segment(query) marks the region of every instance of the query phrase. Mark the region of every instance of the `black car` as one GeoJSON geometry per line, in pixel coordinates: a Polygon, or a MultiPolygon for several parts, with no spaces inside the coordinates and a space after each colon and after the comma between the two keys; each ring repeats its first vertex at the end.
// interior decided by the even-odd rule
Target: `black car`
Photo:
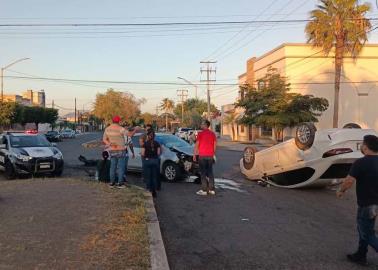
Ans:
{"type": "Polygon", "coordinates": [[[4,171],[5,175],[7,179],[13,179],[20,175],[50,174],[52,175],[59,176],[62,174],[64,165],[63,156],[60,150],[55,147],[54,143],[50,143],[45,136],[36,134],[14,133],[5,133],[0,136],[0,170],[4,171]]]}
{"type": "Polygon", "coordinates": [[[45,138],[46,137],[48,141],[53,142],[58,142],[62,141],[62,135],[57,131],[49,131],[45,134],[45,138]]]}

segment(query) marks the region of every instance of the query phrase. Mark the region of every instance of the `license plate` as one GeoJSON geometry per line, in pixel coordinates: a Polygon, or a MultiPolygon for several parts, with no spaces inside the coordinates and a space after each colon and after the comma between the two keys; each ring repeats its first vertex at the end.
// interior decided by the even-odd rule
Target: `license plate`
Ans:
{"type": "Polygon", "coordinates": [[[42,169],[48,169],[52,166],[49,164],[40,164],[39,168],[42,169]]]}

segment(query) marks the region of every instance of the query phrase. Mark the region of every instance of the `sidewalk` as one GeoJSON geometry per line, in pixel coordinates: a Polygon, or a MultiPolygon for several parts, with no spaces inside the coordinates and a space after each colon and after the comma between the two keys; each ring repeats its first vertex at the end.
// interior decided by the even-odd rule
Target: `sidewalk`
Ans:
{"type": "Polygon", "coordinates": [[[259,151],[265,148],[272,146],[272,144],[267,142],[257,143],[240,142],[236,141],[232,141],[228,138],[218,138],[217,142],[217,146],[223,148],[227,150],[234,151],[243,152],[246,147],[251,146],[257,148],[259,151]]]}

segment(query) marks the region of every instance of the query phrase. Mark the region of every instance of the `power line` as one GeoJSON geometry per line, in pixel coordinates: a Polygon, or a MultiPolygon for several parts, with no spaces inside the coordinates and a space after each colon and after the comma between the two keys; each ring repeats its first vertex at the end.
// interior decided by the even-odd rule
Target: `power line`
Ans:
{"type": "MultiPolygon", "coordinates": [[[[180,83],[172,82],[159,82],[137,81],[106,81],[94,80],[74,79],[52,78],[40,77],[36,77],[14,76],[10,76],[8,75],[4,78],[21,79],[39,80],[46,81],[71,82],[82,82],[99,83],[120,84],[143,85],[170,85],[185,86],[189,86],[189,84],[180,83]]],[[[289,84],[293,85],[319,85],[317,84],[323,85],[334,84],[334,82],[298,82],[289,84]]],[[[378,80],[371,80],[367,81],[339,82],[342,83],[360,83],[364,84],[373,83],[378,83],[378,80]]],[[[218,86],[239,86],[239,83],[214,83],[211,85],[218,86]]],[[[197,84],[202,86],[206,86],[209,84],[197,84]]],[[[157,89],[157,91],[161,91],[161,89],[157,89]]]]}
{"type": "MultiPolygon", "coordinates": [[[[252,42],[256,40],[256,39],[262,35],[267,31],[272,29],[274,27],[272,26],[271,25],[271,29],[261,31],[261,32],[249,39],[241,45],[239,47],[235,48],[230,52],[229,51],[226,55],[224,51],[222,58],[221,56],[221,60],[225,59],[226,58],[243,48],[247,46],[252,42]]],[[[298,6],[292,10],[289,14],[294,12],[300,8],[307,3],[307,0],[306,0],[303,2],[298,6]]],[[[283,6],[283,7],[281,10],[285,8],[287,6],[283,6]]],[[[246,36],[247,37],[251,35],[246,36]]]]}
{"type": "MultiPolygon", "coordinates": [[[[251,25],[249,24],[248,24],[243,27],[243,28],[225,42],[220,46],[213,51],[206,59],[210,59],[212,57],[210,56],[217,55],[215,54],[225,46],[228,44],[235,38],[243,31],[251,25]]],[[[276,1],[274,0],[256,17],[258,18],[273,5],[276,1]]]]}
{"type": "MultiPolygon", "coordinates": [[[[198,25],[225,25],[234,24],[238,25],[243,24],[253,24],[270,23],[274,24],[281,23],[301,23],[313,21],[310,19],[288,19],[286,20],[256,20],[234,21],[219,21],[197,22],[172,22],[150,23],[28,23],[0,24],[0,27],[76,27],[94,27],[92,26],[101,27],[118,27],[131,26],[135,27],[156,26],[175,26],[198,25]]],[[[376,17],[366,18],[372,21],[378,20],[376,17]]],[[[346,20],[357,20],[359,19],[348,18],[346,20]]]]}

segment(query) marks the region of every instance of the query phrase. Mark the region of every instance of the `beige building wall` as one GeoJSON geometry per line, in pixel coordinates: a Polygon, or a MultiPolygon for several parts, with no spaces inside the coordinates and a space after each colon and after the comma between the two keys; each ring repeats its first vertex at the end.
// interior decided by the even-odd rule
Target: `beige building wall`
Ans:
{"type": "MultiPolygon", "coordinates": [[[[286,77],[291,86],[293,92],[297,92],[303,94],[311,94],[318,97],[324,97],[329,101],[330,105],[328,109],[319,119],[318,128],[323,129],[332,127],[332,123],[334,99],[334,62],[332,53],[328,57],[321,53],[321,49],[315,48],[307,44],[285,44],[255,60],[255,80],[264,77],[269,67],[277,68],[281,75],[286,77]]],[[[348,123],[356,123],[365,128],[372,128],[378,131],[378,109],[375,108],[378,101],[378,88],[376,83],[378,76],[378,44],[371,44],[365,46],[363,50],[355,61],[350,57],[345,58],[342,75],[340,94],[339,121],[339,128],[348,123]]]]}

